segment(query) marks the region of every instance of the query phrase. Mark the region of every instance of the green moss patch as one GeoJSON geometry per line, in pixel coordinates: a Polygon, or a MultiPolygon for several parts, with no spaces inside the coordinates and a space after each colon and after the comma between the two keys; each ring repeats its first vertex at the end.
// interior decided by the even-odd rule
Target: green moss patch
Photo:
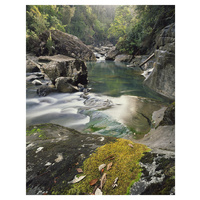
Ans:
{"type": "MultiPolygon", "coordinates": [[[[112,162],[112,166],[110,170],[105,167],[103,173],[107,173],[105,184],[102,189],[103,195],[118,195],[127,194],[128,189],[135,181],[139,180],[141,173],[141,169],[139,163],[139,161],[143,155],[143,153],[150,150],[145,145],[141,144],[133,143],[132,141],[120,138],[115,142],[107,144],[98,148],[97,148],[96,152],[92,154],[89,158],[85,160],[82,167],[83,173],[86,177],[78,183],[73,184],[71,189],[65,193],[69,194],[92,194],[95,187],[89,184],[91,180],[96,179],[100,180],[102,173],[100,173],[98,167],[102,164],[107,164],[112,162]],[[112,185],[118,176],[117,186],[113,189],[112,185]]],[[[96,184],[96,186],[99,186],[100,182],[99,180],[96,184]]]]}
{"type": "Polygon", "coordinates": [[[30,136],[35,133],[40,133],[41,131],[42,130],[38,128],[34,128],[30,130],[26,130],[26,136],[30,136]]]}

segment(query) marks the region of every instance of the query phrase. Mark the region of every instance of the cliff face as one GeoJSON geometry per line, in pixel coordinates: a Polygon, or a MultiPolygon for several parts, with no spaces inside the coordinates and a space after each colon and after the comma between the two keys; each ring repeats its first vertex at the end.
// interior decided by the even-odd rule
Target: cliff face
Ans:
{"type": "Polygon", "coordinates": [[[157,92],[171,99],[175,99],[175,25],[174,23],[170,25],[165,27],[161,32],[156,39],[156,44],[155,57],[154,68],[152,72],[148,78],[144,81],[145,86],[146,85],[157,92]]]}

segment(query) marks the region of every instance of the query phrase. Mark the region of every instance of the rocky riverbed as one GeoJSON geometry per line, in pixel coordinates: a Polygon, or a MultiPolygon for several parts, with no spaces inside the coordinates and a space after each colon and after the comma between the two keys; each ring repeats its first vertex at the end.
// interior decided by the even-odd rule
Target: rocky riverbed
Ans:
{"type": "MultiPolygon", "coordinates": [[[[64,34],[59,31],[51,31],[52,39],[57,45],[53,52],[54,55],[49,56],[45,44],[50,33],[46,32],[41,36],[39,45],[34,48],[39,57],[29,54],[27,56],[27,128],[26,132],[27,174],[27,194],[31,195],[64,194],[113,194],[117,195],[126,194],[136,195],[141,194],[175,194],[175,104],[168,104],[174,97],[174,82],[169,78],[174,76],[174,49],[174,26],[173,24],[162,30],[157,42],[157,49],[153,58],[140,68],[137,66],[147,59],[150,55],[134,56],[120,54],[113,45],[98,47],[87,47],[77,38],[68,34],[64,34]],[[95,60],[96,58],[100,61],[105,60],[112,60],[120,67],[122,62],[129,62],[127,67],[136,69],[131,73],[131,77],[138,78],[138,71],[143,74],[146,78],[145,83],[159,93],[171,98],[168,103],[164,103],[150,98],[127,95],[127,80],[121,81],[120,73],[116,76],[112,67],[108,67],[111,73],[110,75],[103,74],[111,80],[117,81],[120,92],[124,92],[121,88],[126,88],[125,93],[112,97],[101,91],[103,95],[89,93],[88,82],[88,70],[86,64],[83,60],[95,60]],[[170,73],[167,69],[160,70],[159,62],[166,66],[170,66],[170,73]],[[79,44],[85,53],[80,55],[79,44]],[[161,82],[156,81],[158,75],[162,77],[161,82]],[[164,84],[165,77],[169,85],[164,84]],[[160,85],[155,88],[155,82],[160,85]],[[66,118],[72,120],[66,122],[66,118]],[[69,41],[73,42],[68,46],[69,41]],[[99,166],[103,166],[99,171],[99,166]]],[[[116,87],[109,82],[98,79],[90,81],[92,86],[96,82],[113,89],[112,94],[116,94],[116,87]]],[[[133,84],[135,89],[140,80],[140,78],[133,84]]],[[[127,79],[130,72],[126,72],[127,79]]],[[[136,91],[129,90],[131,94],[136,91]]],[[[95,68],[91,65],[91,71],[95,68]]],[[[145,95],[152,92],[148,91],[145,95]]]]}

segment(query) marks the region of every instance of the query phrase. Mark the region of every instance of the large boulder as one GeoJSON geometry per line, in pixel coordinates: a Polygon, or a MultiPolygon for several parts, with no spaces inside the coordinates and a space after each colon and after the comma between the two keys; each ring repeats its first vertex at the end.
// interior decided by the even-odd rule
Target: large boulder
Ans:
{"type": "Polygon", "coordinates": [[[113,47],[107,54],[105,59],[108,60],[115,60],[115,58],[119,53],[119,51],[115,48],[117,47],[113,47]]]}
{"type": "Polygon", "coordinates": [[[114,61],[117,62],[130,62],[132,60],[133,56],[131,55],[123,54],[118,55],[116,56],[114,61]]]}
{"type": "Polygon", "coordinates": [[[51,33],[51,36],[53,44],[51,53],[54,55],[57,54],[61,54],[72,57],[77,59],[88,60],[96,60],[95,56],[91,50],[79,39],[75,36],[68,34],[58,30],[49,30],[51,31],[46,31],[44,32],[39,36],[40,42],[38,45],[40,46],[40,51],[36,53],[39,55],[49,55],[49,50],[47,47],[47,41],[51,33]]]}
{"type": "Polygon", "coordinates": [[[44,63],[41,68],[44,72],[50,79],[55,86],[55,80],[59,77],[69,77],[73,78],[73,85],[78,85],[78,83],[80,83],[84,85],[88,83],[87,76],[87,69],[86,65],[84,61],[75,59],[67,56],[61,55],[56,55],[52,56],[43,56],[39,57],[39,62],[43,62],[44,63]]]}
{"type": "Polygon", "coordinates": [[[146,85],[157,92],[171,99],[175,99],[175,24],[173,23],[162,30],[160,34],[157,38],[156,45],[159,49],[155,50],[155,62],[154,69],[148,78],[144,81],[145,85],[146,85]]]}

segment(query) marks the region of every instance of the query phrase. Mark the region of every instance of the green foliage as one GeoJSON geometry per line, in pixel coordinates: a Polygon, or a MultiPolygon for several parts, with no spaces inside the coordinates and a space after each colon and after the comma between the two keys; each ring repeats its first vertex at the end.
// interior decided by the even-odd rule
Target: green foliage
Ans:
{"type": "Polygon", "coordinates": [[[47,40],[46,46],[48,50],[48,55],[52,55],[52,52],[55,45],[53,41],[52,40],[51,35],[51,31],[49,37],[47,40]]]}
{"type": "Polygon", "coordinates": [[[152,45],[150,42],[155,39],[155,34],[167,25],[175,21],[175,6],[171,5],[146,5],[130,6],[126,5],[122,6],[96,5],[76,5],[72,6],[68,5],[27,5],[26,12],[26,24],[27,42],[30,46],[27,48],[32,48],[32,41],[30,38],[37,40],[39,35],[46,30],[55,30],[55,29],[75,35],[87,44],[97,43],[96,44],[103,43],[108,40],[115,44],[117,43],[117,48],[124,53],[134,54],[144,46],[152,45]]]}
{"type": "Polygon", "coordinates": [[[112,22],[109,29],[108,30],[108,37],[112,39],[114,41],[116,41],[121,37],[125,35],[127,27],[129,24],[132,18],[131,11],[132,7],[130,6],[120,6],[116,8],[115,18],[113,22],[112,22]]]}
{"type": "Polygon", "coordinates": [[[26,132],[26,136],[30,136],[35,133],[40,133],[42,131],[40,129],[34,128],[35,129],[27,130],[26,132]]]}
{"type": "Polygon", "coordinates": [[[80,38],[83,42],[87,44],[91,44],[95,42],[98,43],[106,40],[107,34],[107,30],[111,22],[114,18],[114,11],[113,6],[97,6],[77,5],[73,6],[65,5],[27,5],[26,20],[27,37],[32,37],[33,33],[38,37],[43,31],[48,30],[55,30],[55,29],[75,35],[80,38]],[[105,13],[106,17],[103,17],[105,13]]]}
{"type": "Polygon", "coordinates": [[[133,54],[137,52],[141,47],[146,46],[150,47],[155,38],[155,34],[167,25],[174,22],[175,20],[175,7],[170,5],[171,6],[167,6],[163,5],[162,6],[156,5],[155,6],[149,5],[139,5],[141,6],[136,6],[134,9],[134,14],[132,19],[128,25],[129,28],[127,29],[125,34],[119,38],[117,45],[117,47],[121,52],[125,52],[131,54],[133,54]]]}
{"type": "Polygon", "coordinates": [[[75,35],[87,44],[90,44],[94,42],[94,38],[95,30],[97,35],[98,35],[98,31],[101,30],[98,26],[96,15],[92,13],[92,10],[90,6],[80,5],[75,7],[75,12],[73,18],[72,17],[71,22],[68,27],[67,25],[66,31],[71,34],[75,35]]]}

